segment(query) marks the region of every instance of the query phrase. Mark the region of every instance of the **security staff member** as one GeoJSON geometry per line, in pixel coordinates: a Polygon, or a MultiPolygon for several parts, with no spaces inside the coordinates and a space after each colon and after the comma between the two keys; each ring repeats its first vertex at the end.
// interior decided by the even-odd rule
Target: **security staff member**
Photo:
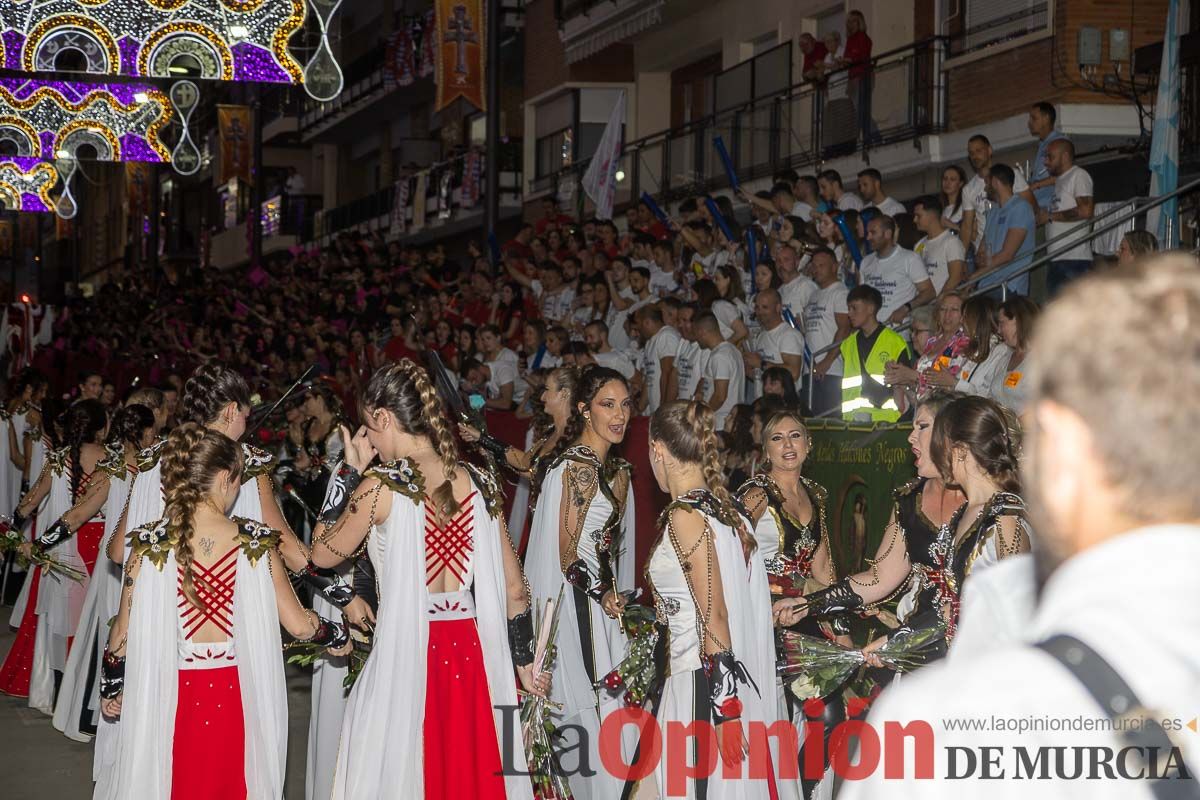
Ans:
{"type": "Polygon", "coordinates": [[[849,292],[847,298],[848,316],[854,332],[839,345],[844,365],[842,384],[842,415],[845,420],[867,422],[897,422],[901,414],[893,388],[884,385],[884,369],[887,362],[905,360],[910,357],[907,344],[899,334],[879,323],[876,317],[883,302],[879,291],[869,285],[860,285],[849,292]]]}

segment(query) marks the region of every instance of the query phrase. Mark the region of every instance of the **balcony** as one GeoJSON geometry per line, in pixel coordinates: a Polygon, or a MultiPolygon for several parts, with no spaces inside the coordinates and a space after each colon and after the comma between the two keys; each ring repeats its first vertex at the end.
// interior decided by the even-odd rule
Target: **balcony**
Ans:
{"type": "Polygon", "coordinates": [[[666,0],[556,0],[555,16],[558,20],[567,63],[572,64],[582,60],[617,42],[623,41],[661,22],[666,0]]]}
{"type": "MultiPolygon", "coordinates": [[[[942,70],[946,40],[940,36],[879,55],[871,60],[870,121],[865,138],[857,119],[857,94],[849,73],[860,74],[861,65],[831,73],[825,84],[801,83],[779,92],[722,108],[700,120],[627,143],[621,156],[616,204],[621,205],[645,193],[668,200],[728,186],[728,179],[712,140],[719,135],[724,140],[739,179],[745,181],[768,176],[782,169],[807,167],[832,158],[946,131],[948,88],[942,70]]],[[[590,158],[532,180],[530,194],[535,196],[567,188],[568,195],[587,168],[590,158]]]]}
{"type": "MultiPolygon", "coordinates": [[[[396,187],[392,186],[335,208],[318,213],[314,221],[313,238],[323,243],[344,230],[381,231],[390,236],[417,243],[464,231],[481,224],[484,210],[485,162],[480,153],[477,191],[463,189],[469,162],[465,154],[437,164],[408,177],[409,200],[402,208],[397,207],[396,187]],[[412,194],[424,185],[423,203],[418,203],[412,194]],[[443,191],[442,181],[448,179],[449,183],[443,191]]],[[[520,172],[517,167],[520,141],[502,147],[499,176],[501,217],[520,214],[521,188],[520,172]]]]}

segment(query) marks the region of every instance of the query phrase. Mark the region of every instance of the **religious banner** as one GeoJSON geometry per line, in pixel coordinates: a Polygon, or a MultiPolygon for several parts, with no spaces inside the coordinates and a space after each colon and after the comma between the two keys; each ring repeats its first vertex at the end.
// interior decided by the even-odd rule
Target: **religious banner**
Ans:
{"type": "Polygon", "coordinates": [[[911,425],[855,424],[834,420],[814,420],[807,422],[813,441],[812,448],[805,463],[804,474],[828,490],[827,518],[833,555],[840,575],[851,574],[864,568],[864,557],[873,557],[886,528],[893,505],[892,492],[916,477],[914,459],[907,438],[911,432],[911,425]]]}
{"type": "Polygon", "coordinates": [[[481,0],[436,0],[436,32],[433,37],[438,47],[436,54],[436,73],[437,95],[434,111],[440,111],[460,96],[481,111],[487,111],[484,97],[485,49],[485,20],[481,0]]]}
{"type": "Polygon", "coordinates": [[[220,140],[220,164],[216,184],[221,185],[236,177],[248,184],[252,183],[251,172],[252,144],[251,140],[253,135],[251,110],[248,106],[228,105],[218,105],[218,117],[220,140]]]}
{"type": "Polygon", "coordinates": [[[390,236],[397,237],[405,233],[407,225],[407,211],[408,207],[411,181],[410,177],[402,177],[396,181],[394,191],[394,200],[390,220],[390,236]]]}
{"type": "Polygon", "coordinates": [[[149,213],[150,207],[150,171],[148,165],[142,162],[126,162],[124,166],[125,170],[125,193],[128,205],[128,213],[131,218],[136,220],[139,227],[143,216],[149,213]]]}

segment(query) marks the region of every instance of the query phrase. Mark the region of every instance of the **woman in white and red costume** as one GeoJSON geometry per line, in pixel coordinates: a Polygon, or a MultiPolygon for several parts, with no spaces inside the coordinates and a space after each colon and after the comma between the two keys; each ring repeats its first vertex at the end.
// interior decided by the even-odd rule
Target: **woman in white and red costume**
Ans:
{"type": "Polygon", "coordinates": [[[189,422],[173,431],[161,455],[161,477],[165,496],[164,517],[131,532],[132,552],[126,565],[122,598],[103,659],[100,691],[104,715],[122,717],[115,769],[102,774],[94,795],[154,800],[276,800],[283,795],[287,745],[287,698],[279,628],[281,623],[296,638],[327,646],[332,653],[345,654],[350,644],[347,630],[300,606],[277,551],[279,532],[248,519],[226,517],[239,495],[244,456],[239,445],[222,434],[189,422]]]}
{"type": "Polygon", "coordinates": [[[548,679],[534,677],[531,608],[520,565],[502,521],[503,507],[498,485],[490,477],[459,461],[447,416],[425,370],[406,359],[378,370],[369,382],[361,402],[365,427],[352,437],[345,431],[345,465],[336,475],[314,539],[313,559],[321,567],[334,567],[364,546],[375,569],[380,600],[372,651],[351,692],[343,724],[333,791],[335,800],[370,800],[400,796],[429,799],[527,800],[533,796],[521,741],[513,667],[526,691],[545,692],[548,679]],[[501,742],[518,751],[501,755],[501,742]],[[381,463],[367,469],[377,454],[381,463]]]}

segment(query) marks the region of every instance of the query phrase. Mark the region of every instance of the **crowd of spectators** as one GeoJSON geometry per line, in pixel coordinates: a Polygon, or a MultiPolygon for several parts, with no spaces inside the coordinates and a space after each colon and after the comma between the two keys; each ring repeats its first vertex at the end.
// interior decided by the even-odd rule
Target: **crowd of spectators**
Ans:
{"type": "MultiPolygon", "coordinates": [[[[858,173],[852,192],[833,169],[810,175],[781,171],[766,192],[685,198],[668,218],[646,202],[630,207],[619,220],[574,220],[545,198],[540,214],[495,251],[475,241],[453,258],[442,244],[420,248],[372,234],[342,233],[328,245],[278,254],[250,272],[203,270],[150,283],[140,278],[105,284],[93,297],[74,299],[56,324],[54,342],[37,355],[37,365],[73,386],[80,370],[102,372],[114,397],[137,379],[155,385],[175,384],[196,365],[214,359],[240,370],[267,402],[305,375],[327,381],[353,418],[356,397],[373,370],[388,361],[433,350],[466,395],[479,394],[485,407],[533,416],[545,375],[556,366],[599,363],[628,377],[640,413],[649,415],[666,399],[695,397],[711,404],[732,450],[752,448],[755,412],[769,395],[811,414],[895,420],[931,388],[942,387],[988,396],[1021,411],[1024,347],[1039,309],[1027,296],[1029,264],[1039,223],[1050,237],[1092,215],[1091,179],[1075,161],[1071,142],[1053,133],[1054,107],[1040,103],[1030,110],[1030,132],[1041,140],[1045,175],[1029,182],[1012,166],[995,162],[986,137],[972,137],[966,154],[974,175],[953,164],[944,168],[940,193],[901,204],[875,168],[858,173]]],[[[1091,266],[1091,251],[1085,242],[1065,252],[1050,274],[1052,291],[1091,266]]],[[[1136,231],[1123,241],[1118,257],[1127,261],[1155,247],[1152,237],[1136,231]]]]}

